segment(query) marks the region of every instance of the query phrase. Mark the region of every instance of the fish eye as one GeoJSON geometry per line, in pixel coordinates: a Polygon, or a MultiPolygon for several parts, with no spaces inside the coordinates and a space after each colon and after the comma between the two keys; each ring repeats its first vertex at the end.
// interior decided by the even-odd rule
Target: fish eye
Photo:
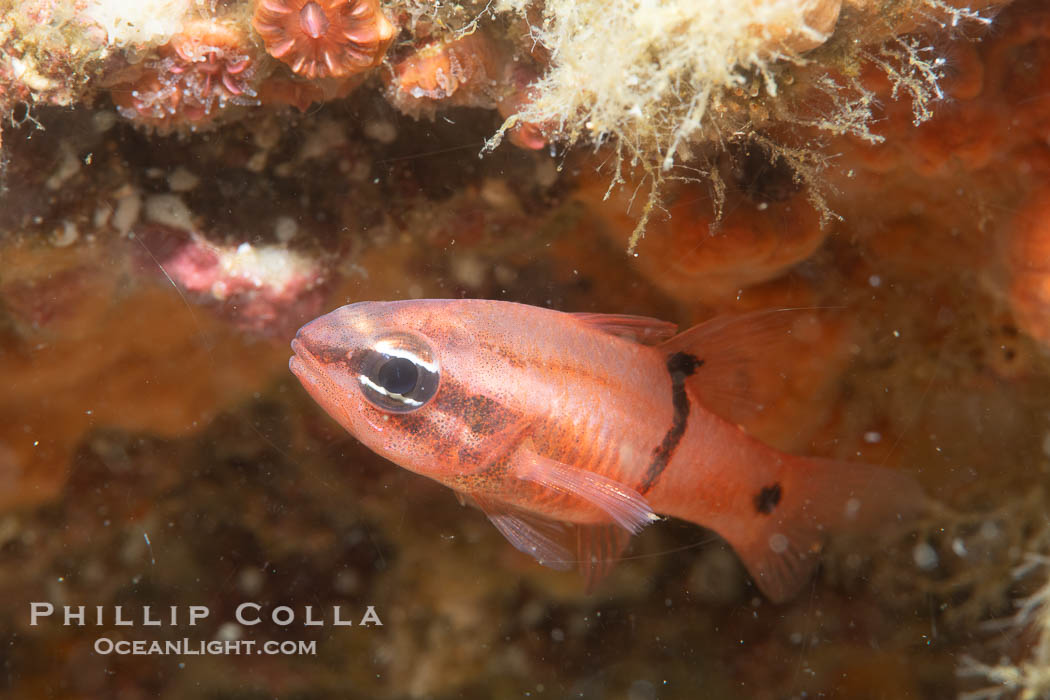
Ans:
{"type": "Polygon", "coordinates": [[[358,377],[362,392],[367,400],[381,410],[397,413],[411,412],[422,407],[436,394],[440,377],[438,365],[428,344],[422,338],[409,334],[399,333],[379,338],[370,349],[364,351],[360,360],[358,377]]]}

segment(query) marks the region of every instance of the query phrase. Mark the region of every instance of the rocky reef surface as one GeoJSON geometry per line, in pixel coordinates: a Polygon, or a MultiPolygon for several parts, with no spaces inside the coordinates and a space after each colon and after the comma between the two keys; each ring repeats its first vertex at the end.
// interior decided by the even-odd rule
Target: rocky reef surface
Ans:
{"type": "Polygon", "coordinates": [[[1038,0],[968,4],[938,0],[750,0],[731,5],[713,0],[496,2],[209,0],[0,0],[0,600],[0,689],[16,698],[218,697],[513,698],[1044,697],[1050,690],[1050,524],[1050,7],[1038,0]],[[833,538],[811,589],[779,607],[763,600],[726,544],[706,530],[671,520],[646,529],[607,581],[588,595],[575,575],[545,570],[507,545],[479,511],[461,507],[450,492],[373,456],[316,407],[286,369],[294,329],[328,309],[351,301],[424,297],[508,299],[565,310],[646,314],[688,325],[717,313],[794,306],[835,307],[835,318],[805,331],[806,353],[770,359],[768,409],[746,428],[784,450],[878,463],[914,474],[940,505],[921,521],[861,538],[833,538]],[[96,640],[316,641],[316,655],[101,655],[96,640]],[[259,604],[260,625],[236,624],[242,602],[259,604]],[[86,624],[62,624],[65,606],[85,606],[86,624]],[[57,611],[31,625],[32,603],[49,602],[57,611]],[[268,618],[281,605],[297,616],[285,626],[268,618]],[[189,626],[189,606],[207,606],[209,616],[189,626]],[[359,624],[371,605],[383,624],[359,624]],[[307,605],[326,624],[304,625],[307,605]],[[165,624],[144,625],[144,606],[165,624]],[[353,626],[334,625],[335,605],[353,626]],[[115,605],[135,624],[117,624],[115,605]]]}

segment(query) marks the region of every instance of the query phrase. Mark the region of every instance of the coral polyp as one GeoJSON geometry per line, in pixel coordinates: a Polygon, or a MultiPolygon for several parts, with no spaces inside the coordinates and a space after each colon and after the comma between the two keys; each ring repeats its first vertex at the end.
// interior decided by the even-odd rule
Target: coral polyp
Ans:
{"type": "Polygon", "coordinates": [[[111,94],[120,114],[130,120],[166,131],[185,125],[192,129],[208,124],[220,116],[227,107],[257,105],[256,69],[250,46],[242,35],[229,27],[210,21],[189,22],[182,32],[159,50],[159,58],[130,69],[130,74],[111,89],[111,94]]]}
{"type": "Polygon", "coordinates": [[[260,0],[256,5],[253,26],[262,38],[269,53],[290,66],[295,73],[309,79],[350,76],[378,65],[395,33],[394,27],[383,13],[376,0],[260,0]]]}
{"type": "MultiPolygon", "coordinates": [[[[433,40],[393,61],[392,70],[385,78],[387,99],[401,112],[417,118],[424,117],[433,119],[438,110],[454,107],[472,107],[498,110],[504,119],[510,119],[529,104],[532,98],[531,86],[538,78],[537,71],[531,64],[515,54],[512,47],[480,32],[433,40]]],[[[541,149],[547,142],[541,126],[515,119],[505,127],[508,139],[517,146],[530,150],[541,149]]]]}
{"type": "Polygon", "coordinates": [[[206,22],[196,22],[186,26],[186,32],[173,38],[171,48],[187,66],[177,66],[172,70],[185,72],[191,70],[196,73],[201,85],[201,93],[205,95],[215,94],[213,82],[220,82],[230,96],[256,96],[251,81],[254,75],[252,57],[245,53],[239,36],[231,30],[206,22]]]}
{"type": "Polygon", "coordinates": [[[444,107],[462,106],[492,108],[497,105],[496,91],[507,61],[506,50],[480,32],[458,38],[436,41],[419,48],[395,63],[388,81],[387,95],[390,102],[402,112],[417,117],[423,114],[431,117],[439,104],[444,107]]]}

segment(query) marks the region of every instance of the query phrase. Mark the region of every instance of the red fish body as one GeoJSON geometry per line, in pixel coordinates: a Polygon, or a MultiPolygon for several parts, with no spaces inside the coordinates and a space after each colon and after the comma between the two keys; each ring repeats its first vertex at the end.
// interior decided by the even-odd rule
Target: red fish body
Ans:
{"type": "Polygon", "coordinates": [[[555,569],[578,564],[590,583],[604,575],[635,533],[662,514],[689,520],[718,532],[733,546],[762,590],[774,601],[789,598],[809,579],[828,528],[875,523],[880,518],[912,511],[922,495],[910,477],[870,465],[791,456],[764,444],[705,406],[704,399],[746,370],[746,363],[727,350],[734,338],[754,344],[790,330],[770,313],[717,319],[674,336],[675,325],[641,317],[568,313],[506,302],[475,300],[421,300],[398,302],[367,302],[344,306],[303,326],[294,340],[290,367],[314,399],[340,424],[374,451],[403,467],[441,482],[478,505],[514,546],[555,569]]]}

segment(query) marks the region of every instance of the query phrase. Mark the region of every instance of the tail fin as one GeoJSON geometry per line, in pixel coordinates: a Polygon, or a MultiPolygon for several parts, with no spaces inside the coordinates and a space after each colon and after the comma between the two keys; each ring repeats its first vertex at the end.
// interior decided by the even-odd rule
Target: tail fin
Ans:
{"type": "Polygon", "coordinates": [[[735,549],[759,588],[772,601],[781,602],[792,598],[803,588],[814,572],[828,534],[843,530],[868,530],[917,515],[926,507],[926,498],[920,486],[911,476],[878,466],[861,463],[785,455],[776,480],[756,488],[751,503],[746,504],[737,515],[741,521],[727,523],[720,532],[735,549]]]}

